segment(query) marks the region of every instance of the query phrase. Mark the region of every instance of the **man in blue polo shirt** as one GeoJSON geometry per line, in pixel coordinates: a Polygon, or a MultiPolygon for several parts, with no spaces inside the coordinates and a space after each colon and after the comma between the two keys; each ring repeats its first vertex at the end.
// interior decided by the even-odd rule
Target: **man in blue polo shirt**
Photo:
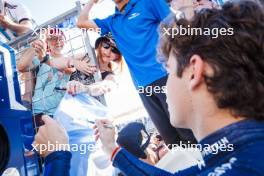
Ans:
{"type": "Polygon", "coordinates": [[[100,28],[102,36],[110,31],[115,39],[119,49],[124,56],[129,68],[131,76],[136,87],[139,90],[141,99],[153,122],[167,144],[178,144],[180,141],[185,142],[196,143],[196,140],[191,130],[175,128],[170,124],[166,101],[165,86],[167,79],[167,74],[160,63],[157,60],[157,53],[156,49],[158,42],[158,27],[160,23],[170,12],[169,7],[165,0],[114,0],[116,6],[116,10],[114,14],[104,19],[99,19],[89,20],[89,13],[93,5],[98,0],[90,0],[86,5],[80,14],[77,24],[78,28],[96,29],[100,28]],[[161,91],[153,92],[150,96],[148,91],[141,91],[144,90],[150,90],[149,89],[161,91]]]}

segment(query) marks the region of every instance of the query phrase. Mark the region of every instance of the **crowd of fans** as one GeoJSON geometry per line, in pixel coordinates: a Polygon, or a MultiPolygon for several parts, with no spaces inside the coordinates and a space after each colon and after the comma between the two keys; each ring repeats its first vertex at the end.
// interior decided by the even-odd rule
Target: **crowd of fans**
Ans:
{"type": "Polygon", "coordinates": [[[97,66],[90,63],[90,57],[85,53],[76,55],[74,58],[61,54],[65,46],[66,38],[63,31],[53,28],[49,28],[46,35],[47,35],[45,40],[37,40],[31,43],[31,46],[23,52],[18,60],[17,65],[19,72],[31,72],[31,87],[26,84],[26,92],[33,92],[32,100],[28,101],[24,99],[24,103],[30,110],[31,108],[34,115],[41,114],[45,114],[51,116],[53,116],[66,90],[69,94],[86,93],[92,96],[99,96],[114,89],[117,84],[114,78],[115,73],[122,71],[122,56],[116,47],[113,39],[108,36],[101,37],[97,39],[96,44],[97,59],[99,64],[99,70],[102,76],[102,81],[95,83],[93,75],[97,70],[97,66]],[[28,89],[29,86],[32,89],[28,89]]]}
{"type": "MultiPolygon", "coordinates": [[[[263,153],[261,149],[264,143],[263,102],[264,84],[264,59],[264,10],[262,1],[244,0],[231,1],[220,4],[216,1],[202,0],[193,2],[184,0],[114,0],[116,7],[116,13],[104,19],[89,19],[89,11],[98,0],[89,0],[80,13],[77,23],[77,27],[91,29],[101,28],[102,36],[95,41],[96,58],[98,66],[91,64],[89,55],[82,53],[73,57],[62,54],[67,40],[64,31],[49,27],[43,38],[33,41],[17,60],[17,69],[27,80],[25,86],[26,92],[34,92],[23,96],[23,104],[32,111],[34,116],[43,115],[44,124],[39,130],[35,137],[34,144],[60,143],[65,144],[69,143],[69,139],[63,127],[51,118],[54,114],[65,93],[72,95],[83,93],[96,98],[114,89],[119,85],[114,76],[123,72],[123,58],[127,64],[136,88],[143,87],[167,87],[167,93],[153,93],[149,96],[143,92],[139,95],[149,115],[157,130],[156,134],[149,134],[143,124],[136,122],[128,124],[116,134],[114,129],[109,127],[113,124],[108,120],[97,120],[94,127],[96,140],[100,140],[108,162],[112,162],[115,169],[109,175],[141,176],[146,175],[152,176],[165,175],[263,175],[263,153]],[[224,138],[235,147],[230,151],[220,151],[214,155],[207,151],[202,163],[174,173],[154,167],[165,155],[170,153],[171,144],[187,144],[212,145],[219,144],[224,138]],[[233,36],[221,36],[214,38],[207,36],[165,34],[164,30],[180,27],[205,28],[211,29],[218,28],[232,28],[234,32],[233,36]],[[93,74],[99,71],[103,80],[95,82],[93,74]]],[[[3,6],[0,17],[1,34],[8,40],[10,31],[17,36],[31,30],[32,26],[32,19],[24,7],[8,0],[2,0],[3,6]],[[14,14],[12,19],[6,14],[9,8],[9,14],[14,14]]],[[[70,163],[72,155],[69,151],[60,148],[55,151],[47,151],[42,154],[45,159],[45,166],[44,175],[81,175],[70,171],[74,163],[70,163]]],[[[175,163],[180,162],[185,158],[175,158],[175,163]]]]}

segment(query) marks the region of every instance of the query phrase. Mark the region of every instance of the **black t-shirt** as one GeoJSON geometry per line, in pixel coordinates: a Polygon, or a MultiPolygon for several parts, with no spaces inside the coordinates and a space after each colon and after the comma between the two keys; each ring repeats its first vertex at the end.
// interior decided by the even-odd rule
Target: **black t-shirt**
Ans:
{"type": "Polygon", "coordinates": [[[108,76],[108,75],[113,74],[113,73],[109,71],[104,71],[106,72],[101,72],[102,81],[103,80],[108,76]]]}

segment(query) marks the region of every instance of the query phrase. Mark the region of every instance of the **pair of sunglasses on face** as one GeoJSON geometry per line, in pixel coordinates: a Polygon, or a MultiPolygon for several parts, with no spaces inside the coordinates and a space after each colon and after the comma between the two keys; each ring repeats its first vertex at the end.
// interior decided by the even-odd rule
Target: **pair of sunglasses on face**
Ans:
{"type": "Polygon", "coordinates": [[[53,42],[61,41],[65,42],[65,38],[61,36],[50,36],[46,39],[53,42]]]}
{"type": "Polygon", "coordinates": [[[111,48],[111,52],[115,53],[116,54],[120,54],[120,51],[114,46],[109,43],[107,43],[103,42],[102,45],[102,46],[104,49],[108,49],[111,48]]]}

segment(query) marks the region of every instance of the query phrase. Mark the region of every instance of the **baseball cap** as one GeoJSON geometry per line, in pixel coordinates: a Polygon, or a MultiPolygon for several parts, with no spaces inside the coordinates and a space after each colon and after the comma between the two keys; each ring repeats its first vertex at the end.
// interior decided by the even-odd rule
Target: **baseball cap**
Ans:
{"type": "Polygon", "coordinates": [[[145,126],[141,123],[137,122],[133,122],[128,124],[118,133],[118,137],[116,142],[122,147],[129,151],[132,154],[139,158],[145,159],[148,157],[147,156],[144,151],[148,146],[150,142],[150,136],[147,132],[145,126]]]}
{"type": "Polygon", "coordinates": [[[111,33],[109,33],[105,35],[98,38],[97,39],[95,42],[95,48],[96,50],[99,46],[101,42],[110,42],[116,46],[115,41],[111,33]]]}

